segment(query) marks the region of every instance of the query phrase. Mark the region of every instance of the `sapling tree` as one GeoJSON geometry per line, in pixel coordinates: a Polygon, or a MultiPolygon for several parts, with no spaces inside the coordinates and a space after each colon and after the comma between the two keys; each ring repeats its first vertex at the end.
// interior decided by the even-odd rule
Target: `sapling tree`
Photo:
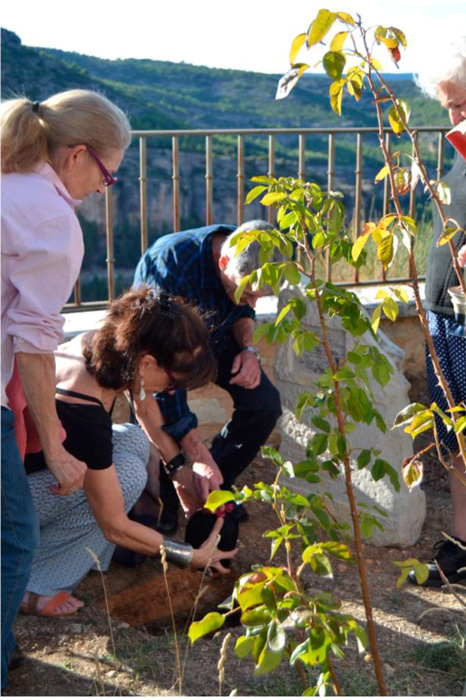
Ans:
{"type": "MultiPolygon", "coordinates": [[[[458,271],[453,239],[459,227],[444,214],[442,204],[447,194],[443,183],[430,179],[422,162],[414,133],[409,126],[409,106],[395,95],[383,78],[381,64],[373,57],[373,45],[384,45],[397,63],[406,41],[403,32],[393,27],[377,27],[369,31],[348,13],[321,10],[305,32],[294,39],[290,54],[291,69],[279,83],[278,97],[286,97],[310,65],[295,62],[299,52],[323,41],[335,25],[339,28],[322,60],[326,71],[333,81],[330,86],[330,104],[339,115],[345,90],[358,101],[364,88],[370,90],[374,99],[384,164],[376,179],[389,178],[394,212],[365,224],[362,234],[353,241],[343,229],[345,209],[340,192],[324,191],[319,185],[294,178],[256,177],[246,202],[259,198],[262,204],[277,208],[277,229],[239,234],[233,243],[238,251],[257,241],[261,244],[261,267],[243,279],[236,292],[238,301],[248,283],[255,289],[269,284],[277,295],[283,282],[300,285],[301,293],[287,300],[275,322],[262,325],[256,331],[256,342],[264,335],[269,343],[290,341],[297,357],[322,345],[328,366],[316,382],[315,390],[302,392],[294,409],[299,418],[313,426],[304,461],[293,465],[272,448],[263,447],[263,454],[271,459],[278,471],[273,484],[260,483],[231,492],[213,492],[206,505],[213,511],[232,498],[239,502],[258,500],[269,503],[276,517],[276,526],[263,534],[271,540],[270,564],[258,564],[236,582],[231,611],[210,614],[189,628],[191,641],[222,627],[228,615],[240,610],[245,633],[238,639],[235,651],[239,657],[253,656],[256,673],[269,673],[285,660],[295,667],[303,682],[303,695],[323,695],[330,686],[337,695],[344,694],[334,662],[344,657],[344,647],[353,635],[361,651],[369,645],[380,694],[387,695],[377,643],[361,537],[370,535],[374,527],[382,527],[383,510],[356,502],[352,481],[352,467],[369,470],[375,482],[386,477],[399,492],[398,471],[383,458],[375,445],[352,445],[351,436],[357,425],[374,425],[384,433],[388,427],[374,403],[373,382],[385,387],[392,373],[391,364],[375,344],[366,342],[368,335],[376,339],[382,314],[395,321],[399,303],[409,301],[405,288],[391,285],[380,293],[380,302],[370,319],[356,294],[319,277],[319,263],[325,255],[333,263],[341,260],[355,269],[364,266],[369,239],[376,245],[378,258],[386,270],[395,258],[398,240],[407,248],[415,303],[432,357],[436,357],[421,302],[414,255],[417,226],[415,220],[402,212],[400,194],[421,181],[440,210],[444,228],[439,244],[449,245],[458,271]],[[338,601],[315,585],[309,590],[308,577],[332,577],[332,562],[356,560],[367,621],[367,633],[355,619],[342,613],[338,601]],[[322,492],[305,495],[295,493],[279,482],[283,473],[318,484],[324,473],[332,479],[344,479],[353,529],[336,519],[330,494],[322,492]],[[390,101],[389,128],[396,134],[406,131],[413,139],[415,153],[408,167],[402,164],[402,153],[389,153],[385,144],[385,126],[382,105],[390,101]],[[342,358],[337,359],[329,341],[328,318],[338,316],[343,327],[354,337],[354,347],[342,358]],[[321,332],[313,332],[303,323],[308,303],[316,307],[321,332]],[[285,262],[269,263],[276,246],[286,258],[285,262]],[[318,682],[311,682],[308,667],[319,667],[318,682]],[[273,565],[278,551],[283,549],[285,565],[273,565]]],[[[448,416],[435,405],[412,404],[399,414],[396,422],[413,436],[434,426],[435,413],[457,433],[464,457],[464,407],[455,405],[436,358],[435,371],[449,403],[448,416]]],[[[412,458],[401,472],[410,489],[422,476],[417,459],[412,458]]],[[[415,560],[401,562],[400,584],[414,565],[420,583],[427,576],[426,567],[415,560]]]]}

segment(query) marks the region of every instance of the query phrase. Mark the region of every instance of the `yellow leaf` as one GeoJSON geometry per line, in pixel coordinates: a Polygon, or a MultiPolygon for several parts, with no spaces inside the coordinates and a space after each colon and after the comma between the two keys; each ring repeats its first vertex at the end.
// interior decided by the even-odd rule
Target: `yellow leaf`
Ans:
{"type": "Polygon", "coordinates": [[[341,32],[338,32],[333,38],[330,45],[330,51],[337,52],[341,51],[349,32],[345,31],[341,32]]]}
{"type": "Polygon", "coordinates": [[[444,229],[441,236],[437,241],[436,245],[437,247],[442,246],[449,242],[461,229],[457,227],[452,226],[444,229]]]}
{"type": "Polygon", "coordinates": [[[381,304],[374,309],[373,315],[372,313],[371,325],[374,333],[377,334],[377,331],[380,323],[381,315],[381,304]]]}
{"type": "Polygon", "coordinates": [[[406,38],[403,32],[400,30],[394,27],[389,27],[389,29],[394,36],[398,39],[399,43],[401,43],[404,48],[406,48],[407,44],[406,38]]]}
{"type": "Polygon", "coordinates": [[[379,71],[383,71],[383,67],[381,63],[378,59],[374,58],[372,58],[371,57],[370,62],[373,68],[379,71]]]}
{"type": "Polygon", "coordinates": [[[374,228],[373,232],[372,230],[372,235],[374,242],[378,245],[381,241],[386,235],[390,235],[390,232],[387,231],[382,228],[374,228]]]}
{"type": "Polygon", "coordinates": [[[355,242],[352,247],[352,257],[354,261],[357,261],[362,251],[367,240],[371,233],[366,233],[366,234],[359,236],[355,242]]]}
{"type": "Polygon", "coordinates": [[[392,214],[388,214],[383,217],[382,218],[379,222],[378,226],[382,229],[387,229],[392,222],[397,218],[397,216],[392,214]]]}
{"type": "Polygon", "coordinates": [[[302,47],[306,40],[306,33],[302,33],[295,38],[292,43],[289,56],[291,66],[294,65],[297,55],[302,47]]]}
{"type": "Polygon", "coordinates": [[[337,14],[324,9],[323,9],[318,12],[317,17],[311,24],[308,30],[306,43],[308,48],[320,42],[326,35],[333,25],[337,18],[337,14]]]}
{"type": "Polygon", "coordinates": [[[340,21],[344,22],[353,26],[355,25],[355,21],[351,15],[345,12],[337,12],[337,16],[340,21]]]}
{"type": "Polygon", "coordinates": [[[377,174],[375,178],[375,183],[377,183],[383,180],[389,173],[389,168],[386,164],[377,174]]]}
{"type": "Polygon", "coordinates": [[[413,458],[410,460],[406,460],[402,468],[402,477],[407,487],[411,491],[413,487],[417,485],[422,481],[423,475],[423,463],[419,460],[413,458]]]}
{"type": "Polygon", "coordinates": [[[388,298],[383,304],[383,310],[385,314],[392,322],[396,321],[398,314],[398,306],[395,300],[388,298]]]}
{"type": "Polygon", "coordinates": [[[345,80],[339,80],[332,83],[329,90],[330,94],[330,103],[332,108],[337,114],[341,116],[341,110],[343,93],[343,89],[345,84],[345,80]]]}
{"type": "Polygon", "coordinates": [[[394,237],[390,232],[389,235],[384,236],[378,245],[377,250],[377,257],[382,263],[385,269],[387,269],[391,263],[393,259],[395,250],[394,247],[394,237]]]}

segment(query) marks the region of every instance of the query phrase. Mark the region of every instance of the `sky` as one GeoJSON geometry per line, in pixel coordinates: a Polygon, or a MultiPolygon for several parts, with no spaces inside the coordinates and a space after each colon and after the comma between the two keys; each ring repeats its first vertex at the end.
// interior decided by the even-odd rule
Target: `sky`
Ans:
{"type": "MultiPolygon", "coordinates": [[[[416,72],[428,61],[435,60],[435,45],[438,37],[466,35],[466,0],[405,0],[401,1],[355,0],[259,0],[133,0],[123,3],[107,0],[81,0],[73,4],[55,0],[17,0],[17,2],[2,2],[1,25],[17,33],[25,45],[62,49],[110,59],[125,58],[145,58],[189,63],[221,68],[232,68],[268,73],[285,73],[289,66],[288,55],[293,38],[305,31],[320,8],[361,14],[365,26],[382,25],[399,27],[406,35],[409,44],[400,63],[400,72],[416,72]]],[[[308,54],[299,58],[313,64],[316,59],[308,54]]]]}

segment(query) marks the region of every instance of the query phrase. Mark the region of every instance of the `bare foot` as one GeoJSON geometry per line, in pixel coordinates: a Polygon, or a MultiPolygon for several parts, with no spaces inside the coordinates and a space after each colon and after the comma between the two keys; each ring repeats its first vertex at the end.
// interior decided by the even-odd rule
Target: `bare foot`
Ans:
{"type": "MultiPolygon", "coordinates": [[[[70,597],[65,601],[56,605],[54,608],[54,613],[57,614],[69,615],[75,612],[80,608],[84,606],[84,602],[70,595],[70,597]]],[[[38,596],[37,606],[38,614],[54,596],[38,596]]],[[[26,592],[22,602],[24,605],[28,605],[30,592],[26,592]]]]}

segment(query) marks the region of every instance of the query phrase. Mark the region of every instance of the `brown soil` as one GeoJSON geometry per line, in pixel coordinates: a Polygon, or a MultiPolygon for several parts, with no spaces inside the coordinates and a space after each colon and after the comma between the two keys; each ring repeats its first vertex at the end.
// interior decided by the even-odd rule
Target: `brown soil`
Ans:
{"type": "MultiPolygon", "coordinates": [[[[104,577],[111,616],[111,636],[100,572],[90,572],[75,594],[86,602],[85,607],[72,618],[46,619],[20,615],[16,626],[18,642],[26,656],[25,662],[11,674],[5,694],[12,696],[132,695],[145,696],[180,694],[177,654],[163,572],[159,560],[151,560],[132,570],[113,563],[104,577]]],[[[392,561],[414,557],[423,560],[430,558],[433,543],[449,528],[450,510],[448,478],[432,455],[425,457],[424,489],[427,497],[428,515],[422,535],[416,546],[404,550],[364,546],[377,634],[389,695],[430,695],[440,696],[461,695],[466,667],[455,655],[460,634],[466,635],[466,620],[456,597],[449,591],[425,589],[407,585],[397,591],[396,582],[399,571],[392,561]]],[[[170,567],[167,575],[171,604],[176,609],[175,622],[183,681],[181,695],[219,695],[217,666],[221,644],[227,632],[232,634],[228,648],[222,694],[228,695],[236,688],[239,696],[300,695],[302,690],[295,673],[284,664],[271,676],[255,677],[251,659],[238,660],[234,654],[234,642],[242,632],[241,627],[233,627],[188,648],[181,631],[185,626],[200,588],[196,619],[200,619],[231,591],[234,577],[219,580],[202,578],[198,572],[181,572],[170,567]]],[[[270,541],[262,537],[263,531],[275,525],[270,508],[263,503],[252,503],[247,507],[251,518],[241,526],[239,552],[234,563],[236,574],[247,571],[257,562],[267,562],[270,551],[270,541]]],[[[345,695],[378,695],[370,657],[362,655],[350,644],[344,660],[336,665],[345,695]]],[[[309,585],[328,589],[341,601],[342,609],[364,622],[364,611],[355,567],[338,564],[333,581],[309,580],[309,585]]],[[[270,464],[258,457],[245,473],[245,484],[272,480],[275,472],[270,464]]],[[[412,401],[425,399],[425,385],[417,380],[413,386],[412,401]]],[[[466,589],[459,586],[457,592],[464,605],[466,589]]]]}

